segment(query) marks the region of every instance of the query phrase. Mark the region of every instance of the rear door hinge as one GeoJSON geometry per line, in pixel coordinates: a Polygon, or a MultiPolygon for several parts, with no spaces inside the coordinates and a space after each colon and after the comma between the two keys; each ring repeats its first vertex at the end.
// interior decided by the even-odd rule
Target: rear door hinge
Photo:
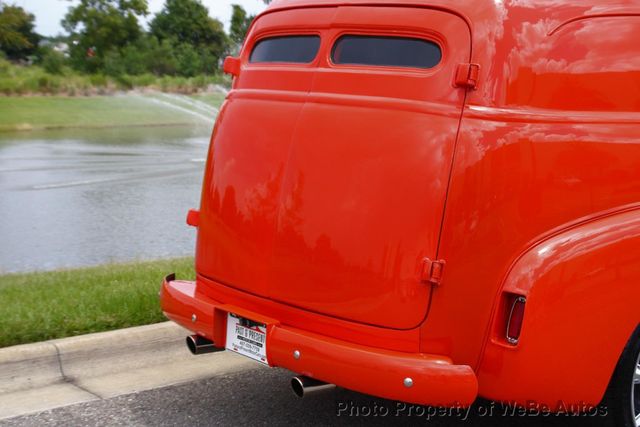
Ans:
{"type": "Polygon", "coordinates": [[[434,285],[440,285],[442,280],[445,261],[443,260],[432,260],[428,258],[424,258],[423,263],[421,277],[421,281],[426,283],[430,283],[434,285]]]}
{"type": "Polygon", "coordinates": [[[455,75],[454,86],[457,87],[462,87],[472,89],[477,89],[480,68],[480,64],[470,63],[462,63],[457,66],[455,75]]]}

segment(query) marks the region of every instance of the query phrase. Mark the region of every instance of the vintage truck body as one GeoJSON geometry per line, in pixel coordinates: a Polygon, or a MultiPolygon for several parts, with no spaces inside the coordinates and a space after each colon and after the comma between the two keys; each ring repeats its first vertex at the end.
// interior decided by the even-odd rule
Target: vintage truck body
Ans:
{"type": "Polygon", "coordinates": [[[239,57],[226,60],[224,70],[234,75],[233,86],[218,116],[207,161],[200,209],[189,214],[188,222],[197,227],[196,282],[165,279],[160,297],[165,314],[216,347],[227,347],[229,312],[266,332],[266,362],[318,380],[386,398],[431,405],[470,404],[476,397],[545,405],[598,404],[620,368],[626,347],[633,353],[640,315],[636,302],[640,296],[640,1],[416,0],[278,0],[253,22],[239,57]]]}

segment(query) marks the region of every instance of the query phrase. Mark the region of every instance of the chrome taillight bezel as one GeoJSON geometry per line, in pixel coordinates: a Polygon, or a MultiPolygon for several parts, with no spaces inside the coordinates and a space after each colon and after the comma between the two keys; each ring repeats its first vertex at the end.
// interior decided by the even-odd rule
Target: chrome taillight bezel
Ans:
{"type": "Polygon", "coordinates": [[[517,345],[520,339],[525,307],[526,303],[526,298],[523,296],[517,296],[513,301],[509,310],[509,314],[507,319],[505,331],[505,338],[508,343],[512,345],[517,345]],[[518,305],[522,305],[522,314],[519,327],[518,328],[517,333],[515,337],[510,334],[513,317],[515,310],[518,305]]]}

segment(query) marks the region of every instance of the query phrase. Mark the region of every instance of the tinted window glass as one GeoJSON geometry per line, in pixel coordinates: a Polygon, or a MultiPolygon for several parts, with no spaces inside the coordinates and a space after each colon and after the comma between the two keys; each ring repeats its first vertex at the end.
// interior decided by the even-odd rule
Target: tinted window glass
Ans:
{"type": "Polygon", "coordinates": [[[320,37],[316,36],[285,36],[265,39],[258,42],[254,48],[250,56],[250,62],[276,62],[299,63],[309,63],[314,59],[318,51],[320,43],[320,37]]]}
{"type": "Polygon", "coordinates": [[[421,68],[425,69],[434,67],[440,62],[442,55],[440,47],[435,43],[420,39],[395,37],[363,36],[348,35],[340,38],[333,47],[332,54],[332,61],[336,64],[351,64],[421,68]]]}

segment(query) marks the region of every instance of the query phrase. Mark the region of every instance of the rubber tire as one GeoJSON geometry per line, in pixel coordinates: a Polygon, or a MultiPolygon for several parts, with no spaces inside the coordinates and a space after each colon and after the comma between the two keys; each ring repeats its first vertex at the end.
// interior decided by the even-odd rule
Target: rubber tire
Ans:
{"type": "Polygon", "coordinates": [[[634,375],[637,361],[640,353],[640,324],[635,330],[625,347],[618,362],[611,379],[603,402],[607,407],[607,418],[617,427],[634,427],[636,426],[634,417],[630,410],[631,392],[630,384],[634,375]]]}

